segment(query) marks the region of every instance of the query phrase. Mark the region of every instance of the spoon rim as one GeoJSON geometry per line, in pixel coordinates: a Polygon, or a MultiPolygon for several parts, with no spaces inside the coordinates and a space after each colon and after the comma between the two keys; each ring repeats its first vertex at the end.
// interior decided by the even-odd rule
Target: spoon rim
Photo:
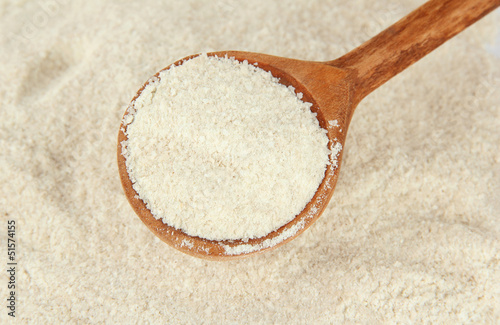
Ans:
{"type": "MultiPolygon", "coordinates": [[[[153,77],[149,78],[137,92],[125,112],[121,121],[118,137],[117,154],[118,168],[122,186],[128,201],[139,218],[154,234],[164,242],[182,252],[200,258],[212,260],[223,260],[243,258],[277,248],[287,243],[301,234],[318,219],[328,204],[333,193],[337,181],[343,150],[337,153],[335,157],[330,157],[330,163],[326,167],[325,174],[313,197],[306,205],[302,211],[285,224],[264,236],[245,240],[240,239],[234,240],[212,240],[188,234],[181,230],[164,223],[161,219],[156,219],[134,188],[126,167],[126,159],[122,152],[124,142],[128,140],[126,133],[128,124],[125,123],[127,115],[133,111],[135,100],[141,95],[143,90],[152,82],[160,79],[160,73],[202,54],[202,53],[187,56],[171,64],[157,72],[153,77]]],[[[241,62],[245,61],[262,69],[269,72],[278,79],[281,84],[294,87],[296,93],[302,93],[304,102],[312,103],[311,111],[315,113],[321,128],[326,129],[329,140],[329,150],[336,141],[335,133],[323,116],[314,98],[304,85],[291,75],[272,65],[252,59],[247,57],[250,52],[219,51],[207,53],[208,56],[225,57],[233,58],[241,62]]]]}

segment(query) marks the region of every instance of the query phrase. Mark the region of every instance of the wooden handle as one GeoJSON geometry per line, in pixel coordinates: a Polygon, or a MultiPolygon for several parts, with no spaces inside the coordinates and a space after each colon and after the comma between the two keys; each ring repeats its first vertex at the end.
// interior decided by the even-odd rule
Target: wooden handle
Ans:
{"type": "Polygon", "coordinates": [[[354,74],[354,93],[353,104],[355,105],[371,92],[413,63],[417,61],[449,39],[493,10],[500,5],[500,0],[431,0],[376,36],[345,55],[333,61],[326,63],[338,67],[353,70],[354,74]]]}

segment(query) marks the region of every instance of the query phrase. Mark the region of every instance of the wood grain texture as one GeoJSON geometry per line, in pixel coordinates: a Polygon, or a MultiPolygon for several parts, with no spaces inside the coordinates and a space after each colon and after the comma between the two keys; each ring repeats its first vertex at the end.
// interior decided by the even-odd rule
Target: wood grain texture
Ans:
{"type": "Polygon", "coordinates": [[[354,72],[353,80],[355,91],[353,100],[356,105],[368,94],[396,75],[481,18],[499,6],[500,0],[431,0],[360,46],[341,57],[327,63],[340,68],[348,69],[354,72]]]}
{"type": "MultiPolygon", "coordinates": [[[[339,143],[344,147],[347,131],[356,106],[364,97],[391,78],[476,21],[500,5],[500,0],[431,0],[370,40],[338,59],[326,62],[304,61],[256,53],[233,51],[214,52],[207,55],[227,56],[242,61],[246,60],[271,73],[285,85],[295,87],[297,91],[303,93],[305,101],[313,103],[312,111],[316,112],[320,126],[326,130],[331,143],[339,143]],[[333,127],[329,122],[336,120],[337,127],[333,127]]],[[[122,142],[127,140],[126,131],[127,125],[121,123],[118,138],[118,168],[125,194],[136,213],[152,232],[165,242],[184,253],[207,259],[219,260],[239,258],[258,253],[281,246],[299,235],[315,222],[327,206],[336,185],[342,159],[343,149],[337,157],[338,166],[328,166],[323,180],[312,199],[300,214],[287,224],[265,236],[247,241],[215,241],[189,235],[162,222],[154,217],[135,191],[127,173],[126,162],[122,152],[122,142]],[[225,247],[237,248],[249,245],[256,247],[254,251],[237,254],[229,254],[225,247]]],[[[132,105],[149,81],[138,92],[132,101],[132,105]]],[[[173,63],[177,65],[194,56],[190,56],[173,63]]]]}

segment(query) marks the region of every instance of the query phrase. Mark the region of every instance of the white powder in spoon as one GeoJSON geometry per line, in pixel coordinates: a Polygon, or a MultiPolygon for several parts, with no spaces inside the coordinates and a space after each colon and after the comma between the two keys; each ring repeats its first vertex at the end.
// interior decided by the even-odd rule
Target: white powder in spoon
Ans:
{"type": "Polygon", "coordinates": [[[128,139],[122,145],[128,172],[134,188],[156,218],[190,235],[215,240],[256,238],[264,236],[292,220],[312,198],[323,178],[329,159],[328,138],[310,109],[311,104],[300,100],[301,94],[296,94],[293,88],[284,86],[268,72],[250,64],[232,59],[202,55],[163,71],[149,83],[128,110],[124,123],[128,139]]]}

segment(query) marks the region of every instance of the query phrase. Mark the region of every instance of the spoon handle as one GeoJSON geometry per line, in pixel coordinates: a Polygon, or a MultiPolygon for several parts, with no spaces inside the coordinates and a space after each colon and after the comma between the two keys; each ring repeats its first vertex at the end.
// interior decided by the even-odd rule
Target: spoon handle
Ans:
{"type": "Polygon", "coordinates": [[[325,63],[341,68],[353,69],[354,92],[353,104],[355,105],[371,92],[452,37],[490,12],[500,5],[500,0],[430,0],[373,38],[338,59],[325,63]]]}

